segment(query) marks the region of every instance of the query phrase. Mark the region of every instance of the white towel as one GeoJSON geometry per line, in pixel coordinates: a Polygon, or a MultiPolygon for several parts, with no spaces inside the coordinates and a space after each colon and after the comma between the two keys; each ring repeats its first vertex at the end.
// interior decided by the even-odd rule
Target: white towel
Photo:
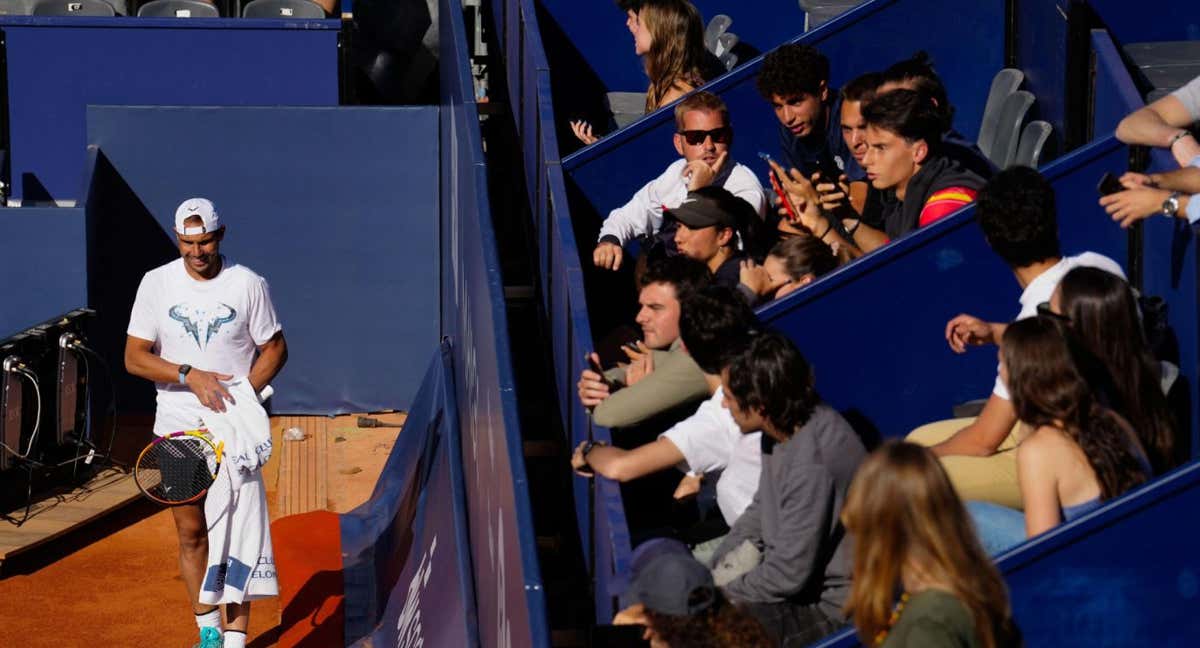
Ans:
{"type": "Polygon", "coordinates": [[[198,600],[205,604],[237,603],[278,595],[278,590],[264,486],[259,468],[269,459],[272,450],[269,419],[247,379],[242,379],[226,385],[236,403],[228,403],[225,413],[209,412],[205,417],[205,426],[215,439],[224,443],[225,456],[216,479],[206,495],[205,506],[209,547],[206,573],[198,600]]]}

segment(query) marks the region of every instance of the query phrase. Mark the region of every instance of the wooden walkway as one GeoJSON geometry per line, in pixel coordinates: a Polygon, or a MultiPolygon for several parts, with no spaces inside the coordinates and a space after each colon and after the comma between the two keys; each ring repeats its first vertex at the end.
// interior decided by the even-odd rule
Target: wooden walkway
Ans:
{"type": "Polygon", "coordinates": [[[272,418],[272,435],[280,458],[278,479],[279,517],[327,509],[329,496],[329,479],[328,470],[330,418],[321,416],[281,416],[272,418]],[[300,428],[306,437],[301,441],[281,440],[283,431],[291,428],[300,428]]]}
{"type": "MultiPolygon", "coordinates": [[[[115,468],[109,468],[102,471],[81,486],[70,491],[44,496],[32,506],[29,516],[20,526],[6,521],[0,521],[0,563],[15,555],[42,545],[110,512],[114,511],[138,499],[141,495],[131,475],[115,468]]],[[[23,507],[9,513],[19,521],[24,514],[23,507]]]]}

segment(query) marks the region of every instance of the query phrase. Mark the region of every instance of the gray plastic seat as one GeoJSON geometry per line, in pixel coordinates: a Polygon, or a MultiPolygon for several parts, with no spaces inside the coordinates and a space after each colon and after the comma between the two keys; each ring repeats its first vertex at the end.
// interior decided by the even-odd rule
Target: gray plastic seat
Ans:
{"type": "Polygon", "coordinates": [[[0,15],[30,15],[32,11],[30,3],[25,0],[0,0],[0,15]]]}
{"type": "Polygon", "coordinates": [[[705,30],[704,37],[705,48],[715,55],[719,56],[718,48],[718,40],[721,35],[727,32],[732,23],[732,18],[724,14],[719,14],[714,16],[708,23],[705,30]]]}
{"type": "Polygon", "coordinates": [[[733,53],[733,49],[739,41],[739,37],[735,34],[727,32],[719,36],[717,52],[714,52],[726,71],[731,70],[736,66],[739,57],[733,53]]]}
{"type": "Polygon", "coordinates": [[[1001,70],[994,76],[985,106],[977,139],[977,144],[983,154],[991,159],[991,148],[994,142],[1001,109],[1006,99],[1019,88],[1025,76],[1021,70],[1012,68],[1006,68],[1001,70]]]}
{"type": "Polygon", "coordinates": [[[799,0],[799,6],[805,13],[805,32],[810,31],[832,20],[838,16],[864,3],[867,0],[799,0]]]}
{"type": "Polygon", "coordinates": [[[613,115],[617,128],[623,127],[642,117],[645,113],[646,93],[642,92],[609,92],[606,96],[607,107],[613,115]]]}
{"type": "Polygon", "coordinates": [[[1036,169],[1040,163],[1044,148],[1053,130],[1051,124],[1042,120],[1034,120],[1025,125],[1021,133],[1012,166],[1026,166],[1036,169]]]}
{"type": "Polygon", "coordinates": [[[154,0],[139,8],[137,15],[141,17],[160,18],[214,18],[219,17],[219,13],[215,5],[203,0],[154,0]]]}
{"type": "Polygon", "coordinates": [[[253,0],[244,7],[242,15],[245,18],[284,18],[307,19],[321,19],[326,17],[324,8],[309,0],[253,0]]]}
{"type": "Polygon", "coordinates": [[[115,16],[115,11],[112,5],[102,0],[37,0],[33,6],[32,15],[37,16],[47,16],[108,17],[115,16]]]}
{"type": "Polygon", "coordinates": [[[1034,103],[1034,95],[1024,90],[1017,90],[1010,95],[1002,105],[998,120],[989,158],[997,168],[1003,169],[1011,165],[1015,157],[1022,126],[1025,117],[1029,109],[1034,103]]]}

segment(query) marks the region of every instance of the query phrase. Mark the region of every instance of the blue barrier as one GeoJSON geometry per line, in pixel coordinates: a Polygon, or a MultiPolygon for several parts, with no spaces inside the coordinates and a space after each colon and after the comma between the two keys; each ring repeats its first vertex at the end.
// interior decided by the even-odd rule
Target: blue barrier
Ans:
{"type": "MultiPolygon", "coordinates": [[[[1200,524],[1193,512],[1200,503],[1200,463],[1193,463],[1084,517],[1056,528],[1002,555],[997,564],[1008,584],[1014,617],[1021,629],[1026,646],[1194,646],[1200,637],[1200,618],[1194,613],[1200,593],[1200,565],[1194,542],[1200,524]]],[[[847,648],[860,645],[852,630],[846,630],[815,644],[813,648],[847,648]]]]}
{"type": "Polygon", "coordinates": [[[549,630],[538,562],[517,410],[498,252],[488,200],[485,160],[460,4],[444,0],[439,3],[440,21],[442,116],[440,129],[443,250],[442,260],[443,334],[454,341],[454,380],[462,431],[469,538],[473,563],[480,642],[485,646],[549,646],[549,630]]]}
{"type": "Polygon", "coordinates": [[[1189,3],[1176,0],[1150,0],[1146,2],[1129,3],[1122,0],[1086,0],[1105,26],[1111,31],[1118,42],[1123,44],[1137,42],[1191,40],[1200,40],[1200,17],[1189,3]]]}
{"type": "MultiPolygon", "coordinates": [[[[968,208],[899,240],[759,311],[760,318],[793,339],[814,366],[820,391],[830,403],[847,414],[864,433],[886,437],[902,436],[923,423],[951,417],[952,405],[989,395],[995,377],[996,359],[993,352],[976,350],[960,356],[953,353],[944,340],[945,322],[963,311],[996,322],[1015,317],[1020,289],[1010,270],[989,250],[975,220],[974,207],[968,208]],[[888,312],[905,316],[888,318],[882,330],[880,316],[888,312]],[[912,370],[920,366],[920,378],[912,370]]],[[[1121,144],[1110,136],[1076,151],[1042,169],[1057,193],[1060,239],[1066,255],[1088,250],[1102,253],[1125,265],[1126,238],[1093,199],[1095,182],[1105,171],[1116,173],[1124,171],[1127,153],[1121,144]]]]}
{"type": "MultiPolygon", "coordinates": [[[[880,69],[923,48],[931,54],[956,106],[956,126],[967,137],[975,136],[992,77],[1003,65],[1003,2],[991,0],[975,4],[971,12],[963,12],[961,4],[952,0],[875,0],[796,40],[814,46],[830,59],[832,81],[835,86],[867,71],[880,69]],[[927,36],[942,30],[936,40],[927,36]]],[[[633,193],[678,157],[671,144],[674,126],[672,109],[668,106],[566,158],[562,163],[574,188],[571,207],[575,222],[589,234],[597,230],[600,218],[611,209],[625,203],[633,193]]],[[[705,86],[722,97],[729,107],[736,135],[731,149],[733,158],[765,174],[765,166],[756,160],[756,151],[779,151],[778,124],[768,103],[760,97],[753,83],[762,61],[757,59],[705,86]]]]}
{"type": "Polygon", "coordinates": [[[0,257],[0,276],[5,277],[4,302],[0,312],[0,340],[30,327],[87,305],[86,250],[85,216],[83,208],[0,208],[0,238],[5,248],[0,257]]]}
{"type": "MultiPolygon", "coordinates": [[[[494,5],[496,32],[503,35],[510,102],[522,144],[527,187],[538,245],[537,260],[540,294],[549,323],[555,387],[566,438],[573,445],[586,438],[612,442],[607,429],[592,426],[590,416],[575,396],[573,383],[585,365],[585,355],[592,350],[593,341],[587,314],[583,277],[558,150],[551,86],[533,2],[526,0],[512,0],[494,5]]],[[[600,478],[594,483],[576,479],[573,491],[578,528],[584,545],[585,560],[594,578],[597,622],[610,622],[630,551],[628,533],[618,484],[600,478]]]]}
{"type": "MultiPolygon", "coordinates": [[[[1200,402],[1198,389],[1200,372],[1200,313],[1196,312],[1200,286],[1197,282],[1197,248],[1193,229],[1182,222],[1152,218],[1141,223],[1141,248],[1142,284],[1138,287],[1148,294],[1165,298],[1170,306],[1167,320],[1175,336],[1168,352],[1179,367],[1187,396],[1186,406],[1192,411],[1189,436],[1191,456],[1195,457],[1200,450],[1200,422],[1194,414],[1196,403],[1200,402]]],[[[1113,131],[1122,117],[1146,105],[1107,30],[1092,30],[1094,82],[1093,130],[1098,133],[1113,131]]],[[[1164,151],[1156,150],[1150,157],[1150,171],[1167,171],[1178,167],[1172,157],[1164,151]]]]}
{"type": "Polygon", "coordinates": [[[1017,33],[1013,55],[1015,66],[1025,72],[1024,88],[1038,97],[1033,112],[1036,118],[1048,121],[1053,127],[1053,141],[1047,145],[1053,150],[1063,151],[1067,117],[1065,90],[1067,81],[1068,15],[1059,3],[1047,0],[1036,0],[1022,3],[1014,13],[1012,29],[1017,33]]]}
{"type": "Polygon", "coordinates": [[[89,105],[176,105],[301,106],[338,105],[338,43],[341,24],[339,20],[137,19],[56,18],[1,16],[0,23],[5,39],[8,128],[14,198],[26,201],[77,199],[81,172],[80,152],[85,142],[85,107],[89,105]]]}
{"type": "MultiPolygon", "coordinates": [[[[222,251],[266,277],[290,345],[290,363],[277,380],[273,408],[278,412],[324,414],[406,407],[419,384],[421,368],[405,363],[416,354],[424,354],[439,338],[437,187],[438,170],[425,162],[437,156],[437,108],[177,108],[90,107],[89,140],[103,155],[97,194],[88,205],[90,304],[98,310],[105,333],[98,342],[111,358],[120,358],[130,305],[143,272],[179,256],[172,237],[174,210],[183,197],[209,195],[224,215],[229,232],[222,251]]],[[[139,410],[127,395],[150,396],[148,383],[126,377],[121,389],[123,409],[151,412],[152,402],[144,399],[139,410]]]]}
{"type": "Polygon", "coordinates": [[[404,433],[399,435],[369,500],[349,513],[339,516],[345,592],[345,644],[355,645],[368,636],[370,646],[474,646],[479,644],[466,522],[460,434],[450,346],[444,341],[433,359],[406,419],[404,433]]]}

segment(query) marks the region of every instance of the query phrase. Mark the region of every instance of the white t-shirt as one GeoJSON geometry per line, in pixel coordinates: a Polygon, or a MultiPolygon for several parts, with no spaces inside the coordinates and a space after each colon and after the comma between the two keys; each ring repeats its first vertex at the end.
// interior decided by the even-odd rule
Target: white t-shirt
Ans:
{"type": "Polygon", "coordinates": [[[761,432],[743,434],[729,412],[722,406],[723,392],[719,387],[710,399],[703,402],[692,416],[678,423],[660,435],[673,443],[684,456],[688,469],[698,473],[721,472],[716,485],[717,504],[727,524],[732,527],[753,499],[757,491],[761,469],[761,432]]]}
{"type": "MultiPolygon", "coordinates": [[[[1049,301],[1062,278],[1071,270],[1077,267],[1092,267],[1112,273],[1124,279],[1126,275],[1120,265],[1106,256],[1091,252],[1085,252],[1075,256],[1065,257],[1056,264],[1038,276],[1027,285],[1020,298],[1021,309],[1013,322],[1037,315],[1037,305],[1049,301]]],[[[993,393],[1007,400],[1011,400],[1010,393],[997,373],[993,393]]]]}
{"type": "MultiPolygon", "coordinates": [[[[281,329],[264,279],[245,267],[225,261],[220,274],[209,280],[196,280],[188,274],[181,258],[146,273],[139,287],[131,313],[127,335],[154,342],[153,352],[169,362],[190,365],[198,369],[232,375],[237,379],[248,376],[258,346],[267,342],[281,329]]],[[[208,411],[186,385],[173,383],[157,383],[157,409],[154,432],[161,435],[180,430],[201,428],[204,413],[208,411]]]]}

